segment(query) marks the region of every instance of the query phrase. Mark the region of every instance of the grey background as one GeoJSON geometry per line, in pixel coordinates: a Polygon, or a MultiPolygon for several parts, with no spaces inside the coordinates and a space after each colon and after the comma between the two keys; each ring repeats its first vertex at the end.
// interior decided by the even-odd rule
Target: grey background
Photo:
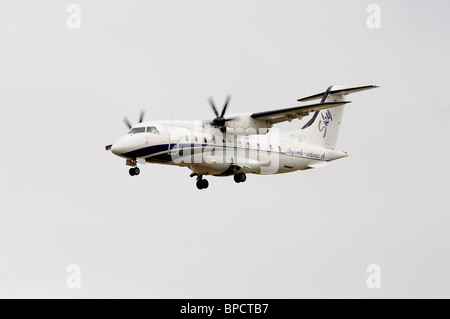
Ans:
{"type": "MultiPolygon", "coordinates": [[[[368,1],[334,1],[76,1],[81,7],[81,30],[66,27],[68,1],[7,1],[0,4],[0,90],[1,120],[0,193],[0,297],[93,297],[268,298],[333,297],[450,297],[448,166],[449,76],[449,1],[380,1],[382,29],[369,29],[366,24],[368,1]],[[347,106],[337,148],[351,154],[326,168],[273,176],[249,176],[246,183],[237,185],[231,178],[211,178],[208,191],[197,191],[187,169],[146,164],[139,177],[131,178],[122,160],[103,149],[127,131],[121,120],[126,115],[135,122],[141,109],[146,110],[146,119],[210,119],[213,115],[206,100],[211,94],[220,105],[228,92],[234,96],[228,112],[252,112],[297,105],[295,99],[322,91],[332,84],[356,85],[377,84],[382,88],[350,96],[354,103],[347,106]],[[382,272],[381,289],[371,290],[366,287],[366,266],[378,263],[382,272]],[[82,272],[82,289],[66,288],[66,266],[78,263],[82,272]]],[[[301,127],[296,120],[283,128],[301,127]]]]}

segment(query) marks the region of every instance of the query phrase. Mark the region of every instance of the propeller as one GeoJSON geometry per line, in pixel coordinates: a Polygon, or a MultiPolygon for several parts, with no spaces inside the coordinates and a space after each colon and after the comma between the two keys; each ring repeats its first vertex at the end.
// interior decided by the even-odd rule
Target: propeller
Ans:
{"type": "Polygon", "coordinates": [[[231,120],[229,119],[225,119],[224,116],[226,112],[231,96],[229,95],[228,94],[226,100],[222,109],[222,112],[219,114],[212,98],[210,97],[208,100],[216,116],[210,124],[216,126],[216,127],[220,127],[221,131],[225,130],[224,124],[225,126],[225,122],[231,120]]]}
{"type": "MultiPolygon", "coordinates": [[[[140,113],[139,122],[137,123],[142,123],[143,121],[145,112],[142,109],[140,113]]],[[[127,118],[126,116],[124,119],[124,123],[126,124],[129,129],[133,128],[132,127],[132,126],[128,119],[127,118]]]]}

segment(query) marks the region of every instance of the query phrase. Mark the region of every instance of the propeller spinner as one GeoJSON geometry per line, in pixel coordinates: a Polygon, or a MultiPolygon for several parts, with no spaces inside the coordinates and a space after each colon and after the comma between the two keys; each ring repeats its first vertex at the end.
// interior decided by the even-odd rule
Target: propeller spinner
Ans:
{"type": "Polygon", "coordinates": [[[219,114],[212,98],[210,96],[209,101],[209,102],[216,116],[210,124],[220,128],[222,132],[223,131],[227,128],[224,127],[226,121],[232,120],[230,119],[225,119],[224,116],[226,112],[231,96],[229,95],[228,94],[221,113],[219,114]]]}

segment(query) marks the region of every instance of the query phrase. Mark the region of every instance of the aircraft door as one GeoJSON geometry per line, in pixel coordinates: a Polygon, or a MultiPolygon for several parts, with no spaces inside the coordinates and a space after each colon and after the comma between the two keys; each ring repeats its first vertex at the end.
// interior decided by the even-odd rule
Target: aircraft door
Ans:
{"type": "Polygon", "coordinates": [[[165,146],[163,147],[167,147],[166,150],[170,150],[171,148],[171,135],[173,128],[164,126],[165,125],[161,125],[157,127],[160,131],[161,139],[161,144],[165,146]]]}

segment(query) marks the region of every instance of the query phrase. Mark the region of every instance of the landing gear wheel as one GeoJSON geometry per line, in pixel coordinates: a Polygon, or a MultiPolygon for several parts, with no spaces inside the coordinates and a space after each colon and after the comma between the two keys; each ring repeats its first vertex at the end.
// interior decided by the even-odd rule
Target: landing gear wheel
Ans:
{"type": "Polygon", "coordinates": [[[246,177],[245,173],[239,172],[241,173],[236,173],[234,176],[234,181],[237,183],[245,182],[246,181],[246,177]]]}
{"type": "Polygon", "coordinates": [[[130,167],[129,173],[131,176],[135,176],[140,174],[140,169],[137,167],[132,167],[131,169],[130,167]]]}
{"type": "Polygon", "coordinates": [[[208,188],[209,184],[209,182],[205,179],[200,179],[202,180],[197,180],[196,184],[197,188],[201,190],[201,189],[205,189],[208,188]]]}

